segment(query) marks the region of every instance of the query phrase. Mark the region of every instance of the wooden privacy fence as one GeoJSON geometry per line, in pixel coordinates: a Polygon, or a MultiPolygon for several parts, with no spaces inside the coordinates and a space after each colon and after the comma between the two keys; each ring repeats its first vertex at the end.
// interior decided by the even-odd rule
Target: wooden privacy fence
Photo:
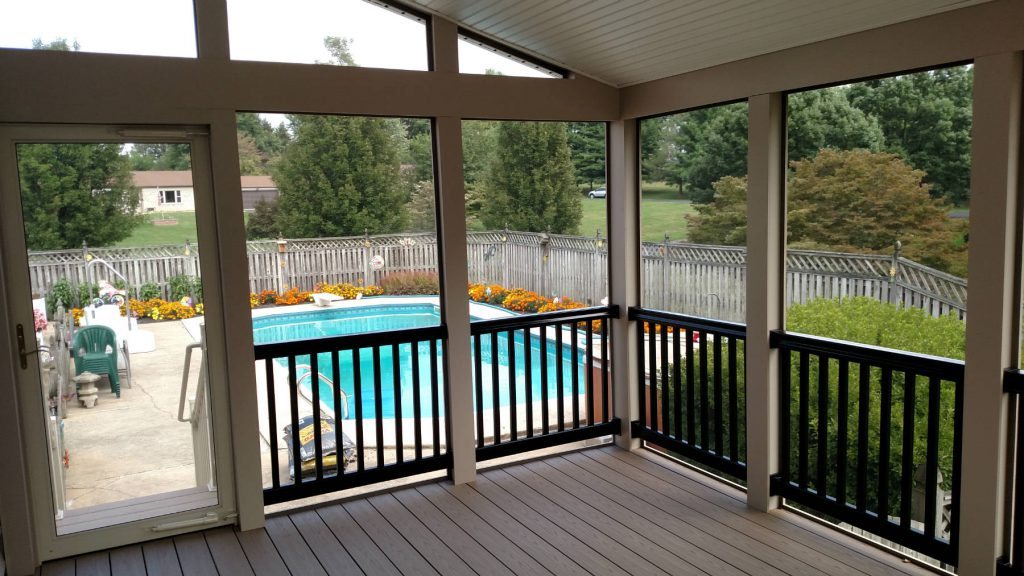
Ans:
{"type": "MultiPolygon", "coordinates": [[[[386,275],[399,272],[437,272],[438,265],[436,236],[432,233],[335,238],[252,241],[247,243],[251,291],[275,290],[280,292],[294,286],[310,291],[318,283],[379,284],[386,275]]],[[[607,295],[608,246],[605,238],[507,231],[471,232],[467,237],[469,281],[530,289],[546,296],[567,297],[591,305],[599,305],[607,295]]],[[[859,296],[924,309],[934,316],[952,313],[965,318],[967,285],[962,279],[897,256],[790,250],[787,254],[786,294],[787,304],[815,299],[859,296]]],[[[746,250],[742,247],[708,246],[667,241],[642,244],[642,303],[644,307],[739,322],[745,321],[746,250]]],[[[134,248],[89,248],[52,252],[32,252],[29,256],[32,290],[44,295],[57,280],[65,278],[74,286],[103,278],[114,281],[107,268],[118,271],[133,289],[152,282],[168,297],[168,280],[176,275],[199,275],[198,249],[187,245],[134,248]]]]}

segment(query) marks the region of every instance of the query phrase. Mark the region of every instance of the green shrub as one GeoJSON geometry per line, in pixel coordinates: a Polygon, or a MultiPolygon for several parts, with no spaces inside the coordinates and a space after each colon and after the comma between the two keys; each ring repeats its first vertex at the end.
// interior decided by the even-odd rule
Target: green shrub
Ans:
{"type": "Polygon", "coordinates": [[[54,317],[59,303],[68,311],[75,304],[73,300],[74,294],[68,279],[60,279],[51,286],[45,297],[46,309],[50,318],[54,317]]]}
{"type": "Polygon", "coordinates": [[[138,291],[138,299],[145,301],[153,299],[160,299],[162,296],[162,291],[158,285],[151,282],[147,282],[140,287],[138,291]]]}
{"type": "Polygon", "coordinates": [[[203,302],[202,286],[200,278],[194,276],[184,275],[177,275],[168,279],[168,283],[170,294],[170,301],[178,301],[185,297],[194,297],[197,303],[203,302]]]}
{"type": "Polygon", "coordinates": [[[99,288],[98,284],[93,284],[84,283],[79,284],[77,293],[78,299],[75,307],[86,307],[95,298],[99,297],[99,288]]]}

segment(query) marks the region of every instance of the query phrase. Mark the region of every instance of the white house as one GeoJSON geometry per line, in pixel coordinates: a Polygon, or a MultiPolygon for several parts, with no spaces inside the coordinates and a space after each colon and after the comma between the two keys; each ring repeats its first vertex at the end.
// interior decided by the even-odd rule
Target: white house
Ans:
{"type": "MultiPolygon", "coordinates": [[[[159,211],[195,211],[194,189],[191,171],[132,171],[134,184],[140,189],[141,200],[138,211],[145,213],[159,211]]],[[[241,187],[244,210],[252,210],[259,199],[270,200],[280,194],[271,176],[257,175],[255,176],[241,176],[241,187]]]]}

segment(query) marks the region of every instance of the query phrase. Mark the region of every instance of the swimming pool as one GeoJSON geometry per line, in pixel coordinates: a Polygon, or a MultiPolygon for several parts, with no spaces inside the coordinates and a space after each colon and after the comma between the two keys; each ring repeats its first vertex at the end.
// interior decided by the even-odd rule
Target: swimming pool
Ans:
{"type": "MultiPolygon", "coordinates": [[[[390,331],[440,325],[439,306],[432,304],[413,303],[409,304],[369,304],[361,306],[268,315],[253,318],[254,344],[321,338],[378,331],[390,331]]],[[[400,415],[395,412],[395,360],[392,345],[380,348],[381,416],[385,418],[414,418],[413,359],[415,354],[419,373],[421,417],[431,416],[434,411],[431,383],[431,370],[435,367],[440,391],[437,409],[439,416],[444,416],[443,370],[440,341],[436,345],[437,355],[432,355],[430,342],[398,346],[398,376],[400,380],[400,415]]],[[[482,401],[485,409],[493,408],[493,361],[498,363],[498,406],[508,406],[510,394],[508,333],[501,333],[497,340],[497,354],[493,354],[490,337],[482,337],[480,361],[483,384],[482,401]]],[[[560,360],[553,329],[549,329],[546,347],[549,399],[558,396],[557,371],[561,363],[564,397],[570,397],[573,370],[577,370],[579,381],[584,382],[584,355],[581,349],[574,351],[564,336],[560,360]]],[[[372,347],[359,350],[360,392],[363,419],[376,418],[375,368],[372,347]]],[[[348,404],[337,417],[355,418],[356,385],[352,350],[338,353],[339,385],[348,404]]],[[[318,392],[322,407],[334,414],[333,361],[331,353],[317,354],[319,374],[318,392]]],[[[516,401],[522,403],[526,395],[526,344],[523,332],[519,330],[514,337],[515,364],[513,369],[516,401]]],[[[541,364],[541,337],[538,331],[530,338],[529,347],[533,399],[538,402],[542,397],[541,364]]],[[[309,370],[310,355],[297,357],[298,375],[303,395],[311,399],[311,377],[301,378],[309,370]]],[[[284,370],[288,364],[285,359],[277,359],[277,363],[284,370]]],[[[473,371],[474,383],[476,378],[474,361],[473,371]]]]}

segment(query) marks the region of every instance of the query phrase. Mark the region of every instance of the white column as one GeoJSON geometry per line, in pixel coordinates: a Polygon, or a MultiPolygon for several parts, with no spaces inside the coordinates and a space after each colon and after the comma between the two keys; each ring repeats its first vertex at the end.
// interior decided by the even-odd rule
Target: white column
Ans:
{"type": "Polygon", "coordinates": [[[747,460],[748,506],[765,511],[778,506],[778,499],[770,496],[770,475],[778,470],[778,353],[769,346],[769,331],[784,327],[785,208],[783,163],[785,156],[785,140],[783,96],[778,93],[753,96],[749,100],[747,283],[746,397],[747,403],[747,460]]]}
{"type": "Polygon", "coordinates": [[[976,575],[995,574],[995,560],[1001,554],[1004,522],[1007,409],[1007,398],[1002,389],[1002,371],[1010,366],[1017,341],[1016,327],[1019,313],[1015,272],[1019,260],[1017,199],[1019,190],[1021,99],[1023,60],[1020,52],[981,57],[975,60],[974,74],[969,263],[968,281],[970,302],[966,332],[966,368],[963,425],[962,471],[959,510],[960,516],[959,573],[976,575]]]}
{"type": "Polygon", "coordinates": [[[609,145],[607,154],[608,176],[607,205],[608,209],[610,273],[609,277],[610,303],[620,306],[620,317],[611,321],[612,340],[611,344],[612,386],[614,415],[621,419],[622,427],[615,443],[626,449],[639,449],[639,441],[631,437],[630,423],[640,417],[637,387],[637,358],[632,349],[636,344],[636,326],[627,319],[628,307],[639,305],[639,176],[638,120],[632,119],[608,123],[609,145]]]}

